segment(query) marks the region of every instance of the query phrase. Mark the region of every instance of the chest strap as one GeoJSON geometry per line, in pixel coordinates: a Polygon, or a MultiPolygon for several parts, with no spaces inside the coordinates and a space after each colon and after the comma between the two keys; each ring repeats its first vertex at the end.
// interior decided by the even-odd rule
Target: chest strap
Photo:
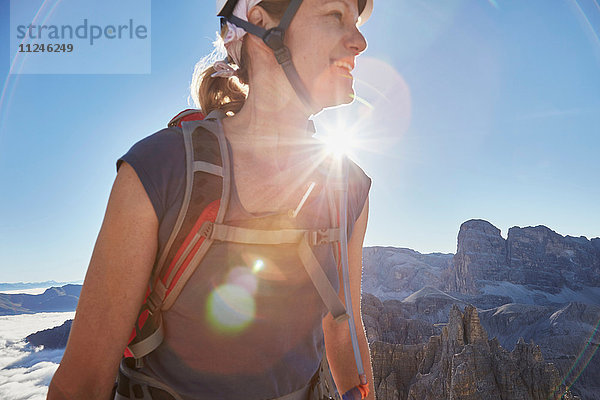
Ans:
{"type": "Polygon", "coordinates": [[[277,230],[259,230],[206,222],[208,238],[213,240],[249,244],[264,244],[268,245],[298,243],[298,255],[305,269],[321,298],[335,320],[339,322],[347,320],[349,316],[345,307],[313,252],[311,246],[330,244],[339,240],[340,228],[328,228],[316,230],[289,229],[277,230]]]}
{"type": "MultiPolygon", "coordinates": [[[[279,244],[298,244],[297,253],[307,273],[323,302],[336,321],[341,322],[348,320],[350,316],[315,255],[311,246],[330,244],[339,240],[340,228],[328,228],[316,230],[291,229],[275,230],[260,230],[213,223],[207,220],[195,236],[195,240],[191,241],[183,252],[184,256],[179,258],[179,263],[183,260],[201,237],[211,242],[215,240],[233,243],[274,245],[279,244]]],[[[163,320],[158,312],[157,326],[155,332],[146,339],[135,344],[130,344],[129,349],[136,358],[140,358],[150,353],[161,343],[164,336],[163,320]]],[[[158,281],[147,299],[146,304],[150,313],[154,314],[164,303],[167,292],[167,288],[162,281],[158,281]]]]}
{"type": "Polygon", "coordinates": [[[217,224],[207,221],[202,228],[209,239],[230,242],[248,244],[262,244],[267,245],[300,243],[304,238],[312,246],[332,243],[339,240],[340,231],[339,228],[327,228],[315,230],[297,229],[264,230],[245,228],[221,224],[217,224]]]}

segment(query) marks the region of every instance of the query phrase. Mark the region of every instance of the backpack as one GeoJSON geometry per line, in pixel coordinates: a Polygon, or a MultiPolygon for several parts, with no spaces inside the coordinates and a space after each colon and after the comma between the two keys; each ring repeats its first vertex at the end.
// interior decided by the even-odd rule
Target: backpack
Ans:
{"type": "MultiPolygon", "coordinates": [[[[168,123],[168,127],[181,127],[185,146],[186,180],[184,198],[173,229],[162,251],[157,257],[143,302],[124,354],[126,358],[133,357],[137,369],[142,367],[144,358],[161,344],[164,338],[164,330],[161,312],[169,309],[215,240],[249,244],[273,244],[296,243],[299,257],[318,293],[335,320],[339,322],[349,320],[354,345],[356,340],[347,280],[347,259],[344,267],[344,260],[347,256],[346,223],[346,212],[339,213],[336,204],[336,191],[343,201],[347,202],[347,166],[342,169],[346,172],[329,180],[326,185],[330,219],[330,226],[315,230],[297,229],[261,230],[236,227],[223,224],[229,201],[231,180],[231,167],[228,146],[219,124],[225,114],[218,109],[205,116],[200,110],[188,109],[178,114],[168,123]],[[349,314],[315,256],[311,247],[331,244],[338,269],[343,269],[345,299],[350,310],[349,314]]],[[[366,385],[357,344],[354,349],[361,383],[366,385]]]]}

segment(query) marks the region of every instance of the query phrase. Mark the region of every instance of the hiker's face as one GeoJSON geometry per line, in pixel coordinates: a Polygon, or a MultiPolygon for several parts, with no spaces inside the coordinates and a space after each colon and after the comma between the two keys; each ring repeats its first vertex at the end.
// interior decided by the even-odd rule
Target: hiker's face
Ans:
{"type": "Polygon", "coordinates": [[[357,28],[358,10],[357,0],[304,0],[289,27],[286,40],[292,54],[294,63],[300,76],[311,93],[313,99],[320,107],[328,107],[351,102],[354,94],[352,70],[355,64],[355,59],[358,54],[365,50],[367,44],[364,37],[357,28]]]}

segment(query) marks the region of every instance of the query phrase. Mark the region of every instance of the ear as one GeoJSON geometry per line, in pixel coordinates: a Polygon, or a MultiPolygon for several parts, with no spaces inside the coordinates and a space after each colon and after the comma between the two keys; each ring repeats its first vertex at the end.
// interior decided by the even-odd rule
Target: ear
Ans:
{"type": "Polygon", "coordinates": [[[256,5],[257,6],[252,7],[248,13],[248,21],[253,24],[261,27],[267,30],[277,26],[278,22],[272,19],[268,13],[260,6],[256,5]]]}

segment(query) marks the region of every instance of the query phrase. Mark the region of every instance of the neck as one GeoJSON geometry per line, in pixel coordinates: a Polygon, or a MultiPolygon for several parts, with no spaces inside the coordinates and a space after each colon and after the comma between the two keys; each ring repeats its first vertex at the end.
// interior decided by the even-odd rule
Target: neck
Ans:
{"type": "Polygon", "coordinates": [[[243,132],[246,137],[250,135],[267,138],[284,137],[292,138],[295,137],[304,137],[306,133],[306,129],[310,115],[305,106],[301,104],[295,93],[290,93],[283,94],[276,91],[263,90],[259,91],[251,89],[243,107],[235,116],[231,118],[231,125],[238,125],[244,128],[243,132]]]}
{"type": "Polygon", "coordinates": [[[235,116],[224,119],[223,124],[225,133],[234,147],[237,143],[239,149],[243,149],[244,153],[260,160],[272,160],[277,168],[282,169],[291,164],[295,164],[295,152],[300,146],[310,140],[312,133],[308,131],[309,123],[309,113],[293,91],[282,92],[280,85],[278,90],[274,84],[265,82],[265,84],[253,85],[263,90],[251,90],[243,107],[235,116]]]}

